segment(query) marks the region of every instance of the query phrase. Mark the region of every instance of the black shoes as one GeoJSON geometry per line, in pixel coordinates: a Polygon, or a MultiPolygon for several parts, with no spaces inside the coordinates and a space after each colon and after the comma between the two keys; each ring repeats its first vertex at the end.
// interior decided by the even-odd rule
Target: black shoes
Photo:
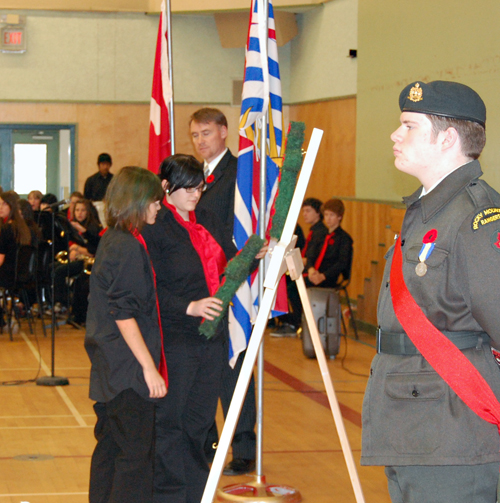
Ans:
{"type": "Polygon", "coordinates": [[[255,460],[238,458],[234,458],[231,462],[227,464],[223,471],[223,474],[229,476],[243,475],[255,471],[255,460]]]}

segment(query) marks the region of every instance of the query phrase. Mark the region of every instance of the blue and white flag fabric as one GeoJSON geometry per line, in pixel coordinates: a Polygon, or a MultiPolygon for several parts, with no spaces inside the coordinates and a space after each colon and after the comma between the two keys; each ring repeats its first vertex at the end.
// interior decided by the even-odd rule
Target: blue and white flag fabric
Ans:
{"type": "MultiPolygon", "coordinates": [[[[240,120],[240,131],[237,178],[235,201],[234,237],[237,248],[241,249],[252,234],[258,232],[258,225],[260,201],[260,145],[261,123],[267,114],[267,157],[266,190],[266,230],[269,223],[271,211],[277,191],[283,139],[283,124],[281,86],[273,8],[271,0],[269,2],[267,34],[264,12],[265,0],[252,0],[252,4],[246,50],[245,69],[240,120]]],[[[231,347],[230,352],[230,364],[234,365],[239,353],[246,348],[257,313],[258,284],[256,271],[241,287],[234,298],[229,313],[231,347]]],[[[279,307],[279,314],[286,311],[286,288],[284,304],[279,307]]],[[[284,297],[278,294],[277,307],[281,296],[281,305],[284,297]]]]}

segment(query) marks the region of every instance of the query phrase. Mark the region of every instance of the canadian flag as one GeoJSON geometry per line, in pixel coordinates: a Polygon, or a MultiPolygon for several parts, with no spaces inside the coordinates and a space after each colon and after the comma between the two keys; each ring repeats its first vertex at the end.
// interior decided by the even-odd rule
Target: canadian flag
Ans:
{"type": "Polygon", "coordinates": [[[169,75],[168,46],[167,33],[167,22],[165,1],[163,0],[161,5],[161,9],[156,51],[155,58],[151,101],[150,106],[150,123],[148,169],[157,174],[160,163],[171,154],[171,145],[168,104],[172,96],[172,90],[169,75]]]}

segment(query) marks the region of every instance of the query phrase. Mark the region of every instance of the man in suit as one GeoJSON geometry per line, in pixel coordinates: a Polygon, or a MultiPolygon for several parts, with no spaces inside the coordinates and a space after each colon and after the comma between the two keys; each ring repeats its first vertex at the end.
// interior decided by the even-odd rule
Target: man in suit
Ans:
{"type": "MultiPolygon", "coordinates": [[[[197,154],[203,158],[206,187],[197,207],[209,210],[217,215],[229,236],[233,237],[234,213],[234,202],[237,167],[237,159],[226,146],[226,139],[228,135],[227,119],[220,110],[212,108],[202,108],[192,115],[190,121],[190,133],[197,154]]],[[[240,475],[253,471],[255,467],[256,438],[254,430],[256,418],[255,391],[254,380],[252,376],[232,443],[233,459],[224,469],[224,475],[240,475]]],[[[222,378],[221,399],[224,415],[226,415],[229,407],[243,361],[244,353],[240,354],[233,370],[227,362],[228,352],[226,352],[224,370],[222,378]]],[[[212,457],[214,453],[212,445],[217,443],[218,439],[217,428],[214,421],[214,426],[207,441],[207,456],[212,457]]]]}

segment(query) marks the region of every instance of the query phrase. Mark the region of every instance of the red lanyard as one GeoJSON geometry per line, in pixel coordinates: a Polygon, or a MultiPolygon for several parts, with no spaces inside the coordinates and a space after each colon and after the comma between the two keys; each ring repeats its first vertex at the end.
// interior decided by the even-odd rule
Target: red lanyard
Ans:
{"type": "Polygon", "coordinates": [[[328,247],[328,246],[332,246],[334,243],[334,232],[326,235],[324,243],[322,249],[315,262],[314,268],[315,268],[318,272],[321,265],[328,247]]]}
{"type": "Polygon", "coordinates": [[[310,230],[306,239],[306,241],[301,253],[302,257],[305,257],[307,250],[309,244],[312,238],[313,232],[314,231],[310,230]]]}

